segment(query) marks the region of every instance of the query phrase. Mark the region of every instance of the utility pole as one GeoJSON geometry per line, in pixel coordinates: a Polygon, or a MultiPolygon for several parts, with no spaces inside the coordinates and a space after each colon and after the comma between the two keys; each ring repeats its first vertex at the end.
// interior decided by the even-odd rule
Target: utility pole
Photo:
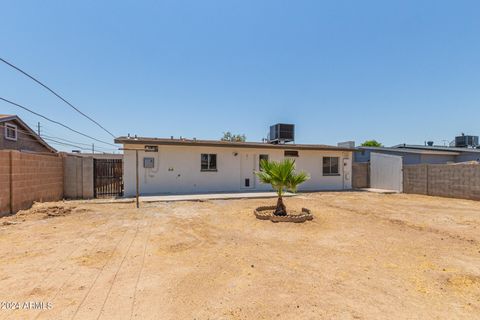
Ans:
{"type": "Polygon", "coordinates": [[[94,142],[93,144],[92,142],[92,154],[96,153],[95,152],[94,142]]]}
{"type": "Polygon", "coordinates": [[[41,134],[41,128],[40,130],[41,126],[39,121],[37,124],[37,133],[39,137],[41,134]]]}

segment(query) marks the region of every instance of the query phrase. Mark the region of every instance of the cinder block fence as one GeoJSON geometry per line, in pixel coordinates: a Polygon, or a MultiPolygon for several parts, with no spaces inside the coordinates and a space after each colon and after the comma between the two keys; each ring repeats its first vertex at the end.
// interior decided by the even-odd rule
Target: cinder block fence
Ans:
{"type": "MultiPolygon", "coordinates": [[[[410,194],[417,194],[465,199],[480,200],[480,164],[418,164],[414,165],[403,165],[403,192],[410,194]]],[[[369,179],[370,174],[369,163],[354,163],[353,168],[353,188],[366,188],[370,186],[369,179]]]]}
{"type": "Polygon", "coordinates": [[[352,187],[357,189],[360,188],[369,188],[370,186],[370,164],[366,162],[364,163],[353,163],[352,168],[352,187]]]}
{"type": "Polygon", "coordinates": [[[51,155],[30,153],[8,150],[10,151],[0,151],[0,214],[10,213],[14,213],[19,210],[28,208],[32,205],[34,201],[55,201],[63,198],[63,158],[55,154],[51,155]]]}
{"type": "Polygon", "coordinates": [[[476,164],[458,164],[454,165],[446,164],[422,164],[418,165],[406,165],[403,169],[403,174],[404,192],[408,193],[457,198],[476,200],[480,200],[480,165],[476,164]]]}
{"type": "Polygon", "coordinates": [[[0,150],[0,216],[15,213],[20,210],[29,208],[35,202],[57,201],[64,198],[79,199],[93,198],[93,159],[89,157],[79,157],[62,154],[42,154],[16,151],[12,150],[0,150]]]}

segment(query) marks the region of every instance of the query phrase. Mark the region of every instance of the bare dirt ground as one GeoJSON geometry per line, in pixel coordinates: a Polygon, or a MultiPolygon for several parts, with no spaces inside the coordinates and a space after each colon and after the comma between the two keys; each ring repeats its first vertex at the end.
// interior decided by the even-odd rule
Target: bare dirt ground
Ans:
{"type": "Polygon", "coordinates": [[[288,207],[298,209],[304,206],[311,208],[316,218],[303,224],[274,223],[255,219],[252,211],[255,207],[274,204],[275,199],[223,200],[199,202],[151,203],[136,211],[133,204],[81,204],[74,202],[64,202],[40,204],[15,216],[0,219],[0,302],[14,302],[0,309],[0,320],[7,319],[480,319],[480,202],[410,195],[385,195],[355,192],[302,194],[285,200],[288,207]],[[38,304],[27,310],[25,302],[44,302],[43,310],[38,304]]]}

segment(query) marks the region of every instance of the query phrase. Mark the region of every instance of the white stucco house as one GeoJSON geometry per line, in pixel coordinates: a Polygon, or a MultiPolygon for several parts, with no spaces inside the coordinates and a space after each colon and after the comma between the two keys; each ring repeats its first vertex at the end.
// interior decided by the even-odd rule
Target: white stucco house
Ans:
{"type": "Polygon", "coordinates": [[[136,176],[138,171],[139,191],[141,195],[168,194],[180,194],[267,191],[271,190],[271,186],[260,183],[254,172],[259,170],[260,159],[266,159],[279,161],[289,157],[295,159],[297,171],[304,170],[312,177],[299,187],[299,191],[340,190],[352,189],[352,161],[354,149],[322,145],[298,144],[275,144],[256,142],[237,142],[188,139],[179,139],[118,137],[115,142],[123,145],[124,153],[124,195],[128,197],[136,195],[136,176]]]}

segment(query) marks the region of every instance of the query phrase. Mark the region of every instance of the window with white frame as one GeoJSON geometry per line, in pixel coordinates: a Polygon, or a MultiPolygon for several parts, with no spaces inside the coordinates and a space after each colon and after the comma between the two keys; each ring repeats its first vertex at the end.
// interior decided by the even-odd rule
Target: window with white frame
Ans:
{"type": "Polygon", "coordinates": [[[339,175],[339,157],[323,157],[323,175],[326,176],[335,176],[339,175]]]}
{"type": "Polygon", "coordinates": [[[17,126],[13,124],[9,123],[6,123],[5,126],[5,139],[16,141],[17,139],[17,126]]]}
{"type": "Polygon", "coordinates": [[[215,154],[201,154],[201,171],[217,171],[217,155],[215,154]]]}

